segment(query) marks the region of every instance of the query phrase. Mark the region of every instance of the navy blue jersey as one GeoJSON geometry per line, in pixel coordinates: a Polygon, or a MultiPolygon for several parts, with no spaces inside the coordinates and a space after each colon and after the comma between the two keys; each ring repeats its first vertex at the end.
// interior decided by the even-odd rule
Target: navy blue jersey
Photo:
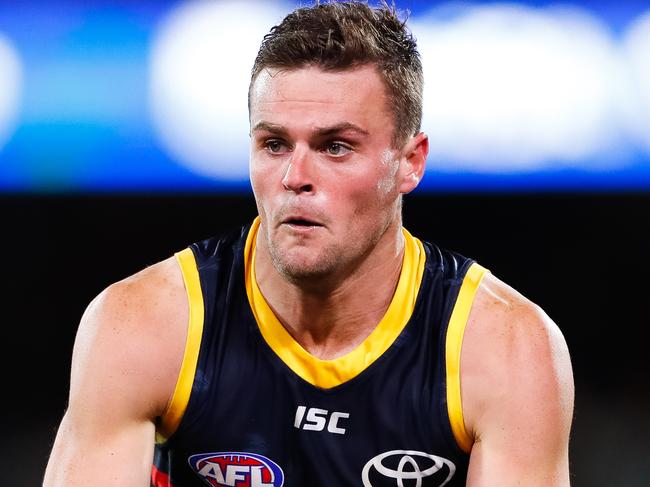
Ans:
{"type": "Polygon", "coordinates": [[[354,351],[333,360],[320,360],[303,349],[280,324],[257,286],[254,267],[256,238],[259,220],[233,235],[202,241],[177,254],[190,304],[188,336],[179,378],[170,405],[159,423],[152,478],[152,486],[274,487],[403,486],[439,487],[465,486],[471,441],[463,424],[458,367],[463,333],[475,293],[485,270],[469,259],[416,239],[404,230],[405,248],[403,264],[395,294],[384,316],[373,332],[354,351]]]}

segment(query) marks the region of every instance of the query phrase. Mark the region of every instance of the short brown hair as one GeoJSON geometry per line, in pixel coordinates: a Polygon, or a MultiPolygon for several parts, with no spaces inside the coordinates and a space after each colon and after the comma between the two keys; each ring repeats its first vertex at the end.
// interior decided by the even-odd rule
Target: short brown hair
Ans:
{"type": "Polygon", "coordinates": [[[263,40],[252,70],[251,87],[259,73],[267,68],[293,69],[314,65],[328,71],[340,71],[374,63],[385,84],[394,121],[393,145],[399,148],[409,137],[419,133],[421,124],[423,79],[421,62],[415,40],[398,14],[394,6],[390,7],[384,2],[381,7],[373,8],[366,3],[348,1],[342,2],[317,3],[310,7],[298,8],[285,17],[279,25],[273,27],[263,40]]]}

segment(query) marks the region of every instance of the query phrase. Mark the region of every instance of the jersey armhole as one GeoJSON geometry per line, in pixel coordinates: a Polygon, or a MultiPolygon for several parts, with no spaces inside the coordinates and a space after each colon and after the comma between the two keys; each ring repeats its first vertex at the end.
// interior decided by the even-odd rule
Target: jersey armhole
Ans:
{"type": "Polygon", "coordinates": [[[469,268],[464,278],[455,303],[449,322],[446,335],[445,349],[446,355],[446,390],[447,410],[453,435],[459,447],[467,454],[471,451],[473,441],[465,429],[462,407],[460,376],[460,360],[464,333],[474,299],[480,284],[485,274],[489,271],[478,264],[474,262],[469,268]]]}
{"type": "Polygon", "coordinates": [[[156,432],[156,443],[164,443],[176,430],[186,409],[191,393],[196,371],[204,323],[204,304],[199,275],[194,254],[189,247],[175,254],[181,270],[188,300],[189,310],[189,316],[186,342],[180,370],[172,397],[165,412],[161,417],[156,432]]]}

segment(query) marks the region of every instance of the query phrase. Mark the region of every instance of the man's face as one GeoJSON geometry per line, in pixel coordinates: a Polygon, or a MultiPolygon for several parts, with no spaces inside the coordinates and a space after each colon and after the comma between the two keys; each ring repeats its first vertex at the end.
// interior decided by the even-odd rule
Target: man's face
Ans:
{"type": "Polygon", "coordinates": [[[284,71],[264,70],[259,74],[252,87],[250,109],[251,137],[250,174],[261,222],[260,243],[267,245],[274,267],[293,282],[316,277],[332,276],[352,270],[380,240],[391,223],[400,223],[400,153],[391,147],[395,123],[389,112],[385,87],[374,66],[366,66],[341,72],[326,72],[314,67],[284,71]]]}

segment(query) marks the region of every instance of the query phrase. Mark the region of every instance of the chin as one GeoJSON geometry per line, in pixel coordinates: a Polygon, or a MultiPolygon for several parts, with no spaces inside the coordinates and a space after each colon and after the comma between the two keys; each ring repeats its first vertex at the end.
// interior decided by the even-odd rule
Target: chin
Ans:
{"type": "Polygon", "coordinates": [[[277,269],[287,280],[295,283],[300,282],[320,280],[335,273],[335,267],[330,262],[306,262],[286,260],[274,263],[277,269]]]}
{"type": "Polygon", "coordinates": [[[290,282],[296,283],[315,282],[326,278],[336,273],[340,259],[331,251],[323,251],[316,255],[303,251],[306,249],[294,250],[292,251],[284,251],[275,252],[271,249],[271,256],[274,266],[281,275],[290,282]]]}

